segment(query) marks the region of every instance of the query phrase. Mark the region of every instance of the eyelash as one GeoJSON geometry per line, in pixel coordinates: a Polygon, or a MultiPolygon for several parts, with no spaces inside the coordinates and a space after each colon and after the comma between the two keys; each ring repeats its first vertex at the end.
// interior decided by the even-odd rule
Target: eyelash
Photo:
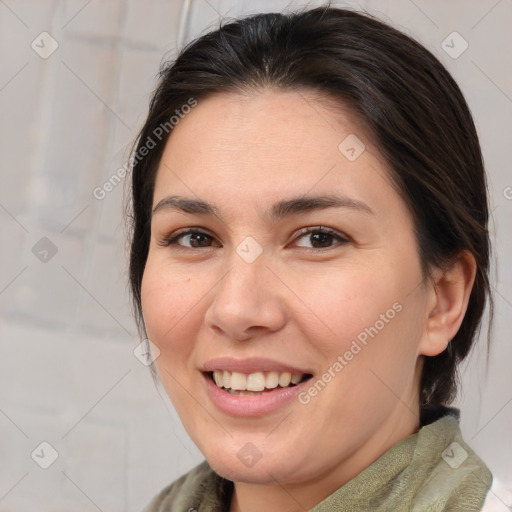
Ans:
{"type": "MultiPolygon", "coordinates": [[[[183,246],[177,243],[180,238],[187,235],[194,234],[205,235],[213,239],[214,237],[208,233],[197,228],[187,228],[169,236],[167,236],[158,242],[158,245],[163,246],[169,246],[174,245],[176,250],[183,250],[208,249],[212,247],[202,247],[196,248],[183,246]]],[[[330,235],[338,239],[340,245],[351,242],[348,238],[335,230],[322,226],[317,226],[315,227],[310,227],[299,230],[294,239],[299,239],[308,234],[318,233],[330,235]]],[[[316,248],[301,247],[301,249],[308,251],[319,252],[330,250],[336,247],[336,245],[318,249],[316,248]]]]}

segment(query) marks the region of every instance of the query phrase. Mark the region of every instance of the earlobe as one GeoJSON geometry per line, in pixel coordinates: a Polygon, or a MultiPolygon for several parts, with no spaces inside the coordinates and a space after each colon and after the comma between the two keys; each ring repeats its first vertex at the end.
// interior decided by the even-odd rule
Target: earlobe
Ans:
{"type": "Polygon", "coordinates": [[[428,293],[427,307],[425,323],[425,334],[419,346],[419,354],[427,356],[435,356],[444,351],[451,339],[455,336],[461,325],[465,315],[476,273],[476,261],[472,254],[464,249],[459,255],[453,264],[446,270],[436,269],[432,275],[432,283],[428,293]]]}

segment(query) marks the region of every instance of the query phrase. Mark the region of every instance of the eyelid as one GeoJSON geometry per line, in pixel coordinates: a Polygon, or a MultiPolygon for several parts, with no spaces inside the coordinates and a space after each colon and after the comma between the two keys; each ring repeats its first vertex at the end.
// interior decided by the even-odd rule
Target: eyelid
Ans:
{"type": "MultiPolygon", "coordinates": [[[[300,247],[303,250],[317,252],[327,251],[335,248],[342,244],[351,242],[351,238],[336,229],[320,225],[315,225],[302,228],[293,234],[293,240],[299,239],[308,234],[313,233],[323,233],[328,234],[338,239],[339,243],[336,245],[320,249],[316,248],[300,247]]],[[[188,247],[178,244],[177,241],[181,236],[185,236],[191,234],[203,234],[215,240],[215,236],[205,229],[204,228],[192,226],[192,227],[183,228],[171,233],[172,234],[162,237],[157,243],[161,246],[168,246],[172,245],[179,250],[183,249],[184,250],[209,249],[213,246],[195,248],[191,247],[188,247]]]]}
{"type": "MultiPolygon", "coordinates": [[[[158,245],[163,246],[167,246],[174,245],[180,249],[190,249],[194,250],[194,248],[183,246],[177,243],[177,240],[182,236],[190,234],[203,234],[215,239],[215,236],[213,235],[204,228],[192,226],[190,227],[179,229],[167,235],[162,236],[157,242],[158,245]]],[[[206,247],[202,249],[207,249],[210,247],[206,247]]]]}
{"type": "Polygon", "coordinates": [[[299,238],[307,234],[314,233],[323,233],[331,235],[336,237],[345,242],[350,242],[350,238],[343,233],[333,228],[328,227],[321,225],[317,225],[313,226],[302,228],[294,234],[294,239],[299,238]]]}
{"type": "Polygon", "coordinates": [[[301,250],[310,253],[320,254],[337,249],[344,245],[352,242],[352,239],[343,233],[333,228],[331,228],[321,225],[316,225],[302,228],[294,234],[294,241],[301,238],[306,235],[314,233],[320,233],[327,234],[338,239],[338,242],[331,246],[322,248],[306,247],[296,246],[301,250]]]}

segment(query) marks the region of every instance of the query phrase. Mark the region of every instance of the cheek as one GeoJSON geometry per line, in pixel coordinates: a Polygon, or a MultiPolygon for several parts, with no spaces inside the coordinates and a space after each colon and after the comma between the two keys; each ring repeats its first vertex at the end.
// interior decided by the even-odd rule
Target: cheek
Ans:
{"type": "Polygon", "coordinates": [[[187,403],[189,397],[180,384],[188,381],[188,372],[194,346],[193,340],[196,336],[194,330],[198,328],[200,309],[198,305],[198,290],[193,289],[193,281],[188,275],[168,269],[165,264],[158,264],[149,257],[141,284],[141,299],[147,336],[160,350],[159,356],[155,361],[155,365],[166,393],[177,409],[183,414],[189,414],[187,403]]]}
{"type": "Polygon", "coordinates": [[[158,366],[159,361],[169,359],[165,356],[171,352],[176,356],[182,353],[190,344],[185,344],[180,340],[187,339],[181,334],[194,314],[194,304],[198,304],[197,291],[191,288],[191,277],[164,268],[148,258],[141,286],[141,298],[147,335],[159,348],[162,356],[156,361],[158,366]]]}
{"type": "Polygon", "coordinates": [[[419,278],[418,269],[401,267],[397,272],[396,265],[388,264],[382,261],[362,268],[333,271],[306,276],[299,284],[297,296],[306,298],[305,302],[309,307],[311,312],[301,324],[307,333],[307,337],[325,357],[325,363],[329,366],[340,356],[347,355],[351,366],[382,368],[387,373],[391,373],[401,366],[413,367],[418,344],[422,333],[421,292],[409,293],[419,278]]]}
{"type": "Polygon", "coordinates": [[[382,270],[377,278],[374,271],[367,269],[346,269],[341,270],[323,271],[315,275],[309,275],[303,279],[297,292],[297,296],[304,299],[304,303],[308,306],[315,319],[315,328],[316,336],[311,339],[324,339],[328,346],[343,348],[340,344],[341,340],[348,341],[354,338],[366,328],[373,324],[400,298],[392,278],[387,278],[382,270]]]}
{"type": "MultiPolygon", "coordinates": [[[[308,302],[322,321],[306,327],[306,336],[323,357],[324,373],[319,378],[328,384],[317,402],[312,401],[313,406],[324,412],[323,428],[334,436],[339,434],[343,418],[352,415],[365,418],[369,430],[384,419],[391,409],[396,405],[397,397],[403,397],[412,389],[417,356],[417,348],[421,334],[421,295],[404,292],[408,286],[397,273],[387,273],[382,265],[378,272],[359,272],[355,275],[346,274],[330,281],[326,292],[310,292],[308,302]],[[340,408],[333,404],[343,404],[340,408]]],[[[354,435],[348,425],[346,435],[354,435]]],[[[312,388],[308,392],[317,393],[312,388]]]]}

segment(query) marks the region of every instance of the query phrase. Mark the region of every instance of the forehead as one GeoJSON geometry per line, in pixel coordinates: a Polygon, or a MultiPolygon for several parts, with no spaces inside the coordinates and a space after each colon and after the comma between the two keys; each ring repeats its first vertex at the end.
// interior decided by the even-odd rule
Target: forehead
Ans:
{"type": "Polygon", "coordinates": [[[269,156],[275,161],[295,159],[309,155],[308,160],[318,161],[320,156],[338,155],[338,144],[351,133],[369,144],[368,137],[356,116],[346,107],[312,91],[287,91],[263,90],[245,94],[231,93],[215,94],[199,101],[197,106],[175,126],[168,142],[172,149],[170,156],[187,154],[188,160],[193,160],[197,157],[215,159],[238,158],[242,155],[255,156],[262,158],[269,156]]]}
{"type": "Polygon", "coordinates": [[[264,202],[265,198],[274,201],[279,198],[313,192],[322,194],[336,192],[362,200],[363,196],[371,202],[395,193],[389,182],[389,173],[376,156],[376,150],[356,116],[341,105],[330,104],[328,100],[308,91],[282,91],[269,90],[245,95],[234,93],[215,94],[203,100],[175,126],[167,142],[157,175],[154,200],[154,206],[166,195],[177,193],[201,197],[213,197],[215,203],[240,201],[240,207],[247,201],[264,202]]]}

